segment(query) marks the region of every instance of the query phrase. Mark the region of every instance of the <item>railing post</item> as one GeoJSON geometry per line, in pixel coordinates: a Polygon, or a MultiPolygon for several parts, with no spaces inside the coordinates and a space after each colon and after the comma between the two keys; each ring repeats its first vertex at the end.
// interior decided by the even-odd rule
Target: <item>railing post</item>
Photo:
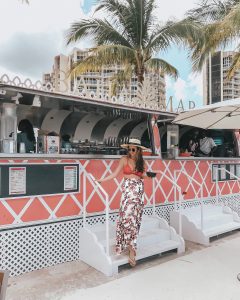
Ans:
{"type": "Polygon", "coordinates": [[[153,192],[153,213],[154,217],[156,214],[156,197],[154,196],[156,196],[155,192],[156,194],[155,187],[155,178],[152,178],[153,192]]]}
{"type": "Polygon", "coordinates": [[[107,195],[106,200],[106,253],[109,257],[110,250],[109,247],[110,249],[109,233],[109,197],[107,194],[106,197],[107,195]]]}
{"type": "MultiPolygon", "coordinates": [[[[177,209],[176,200],[177,196],[177,192],[176,185],[174,185],[174,208],[175,212],[177,209]]],[[[176,175],[176,170],[174,170],[174,180],[175,184],[177,184],[176,179],[177,178],[176,175]]]]}
{"type": "Polygon", "coordinates": [[[83,228],[86,228],[86,174],[83,174],[83,228]]]}
{"type": "Polygon", "coordinates": [[[201,228],[203,231],[204,223],[204,217],[203,202],[203,186],[202,184],[200,189],[201,195],[201,228]]]}
{"type": "Polygon", "coordinates": [[[182,236],[182,197],[183,197],[180,189],[179,194],[179,235],[182,236]]]}
{"type": "Polygon", "coordinates": [[[216,168],[216,203],[218,206],[219,202],[219,183],[218,176],[219,178],[218,174],[219,170],[220,169],[216,168]]]}

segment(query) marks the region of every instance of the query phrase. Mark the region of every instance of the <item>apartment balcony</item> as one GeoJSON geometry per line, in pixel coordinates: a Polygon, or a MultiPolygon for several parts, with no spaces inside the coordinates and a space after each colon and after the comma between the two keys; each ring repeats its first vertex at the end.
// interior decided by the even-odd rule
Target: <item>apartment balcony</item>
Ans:
{"type": "Polygon", "coordinates": [[[85,84],[88,85],[96,85],[99,83],[96,81],[90,81],[92,80],[88,81],[90,80],[85,80],[85,84]]]}
{"type": "Polygon", "coordinates": [[[87,72],[82,75],[85,77],[96,77],[96,76],[101,78],[102,76],[100,72],[87,72]]]}
{"type": "Polygon", "coordinates": [[[223,98],[228,97],[228,99],[234,98],[233,97],[233,93],[227,93],[223,92],[223,97],[225,97],[223,98]]]}

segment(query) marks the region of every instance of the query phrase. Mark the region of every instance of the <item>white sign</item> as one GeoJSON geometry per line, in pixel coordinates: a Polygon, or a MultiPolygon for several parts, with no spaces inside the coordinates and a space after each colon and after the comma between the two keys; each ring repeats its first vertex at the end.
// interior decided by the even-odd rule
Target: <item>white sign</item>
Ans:
{"type": "Polygon", "coordinates": [[[64,166],[64,191],[69,190],[76,190],[77,188],[77,166],[64,166]]]}
{"type": "Polygon", "coordinates": [[[26,194],[26,167],[10,167],[9,170],[9,195],[19,195],[26,194]]]}

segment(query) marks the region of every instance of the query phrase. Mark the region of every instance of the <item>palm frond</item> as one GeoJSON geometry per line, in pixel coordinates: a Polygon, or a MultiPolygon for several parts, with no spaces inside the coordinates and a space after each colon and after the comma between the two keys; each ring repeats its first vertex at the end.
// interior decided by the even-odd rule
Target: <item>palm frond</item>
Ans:
{"type": "Polygon", "coordinates": [[[118,64],[123,65],[134,64],[135,54],[133,50],[127,47],[120,45],[105,45],[103,46],[99,46],[95,48],[89,50],[89,56],[85,60],[75,63],[72,68],[72,73],[77,74],[81,74],[86,72],[90,70],[93,71],[99,71],[105,66],[110,66],[118,64]]]}
{"type": "Polygon", "coordinates": [[[188,11],[187,14],[188,17],[201,21],[206,22],[212,23],[212,22],[221,20],[225,15],[229,13],[229,12],[233,6],[239,3],[239,0],[230,0],[226,1],[218,0],[214,0],[208,1],[210,0],[205,0],[200,3],[198,7],[188,11]]]}
{"type": "Polygon", "coordinates": [[[170,21],[165,24],[166,25],[156,29],[153,33],[148,44],[148,48],[154,50],[154,51],[165,50],[173,43],[180,45],[192,45],[197,44],[202,36],[202,24],[194,20],[188,18],[177,22],[170,21]]]}
{"type": "Polygon", "coordinates": [[[191,56],[192,60],[192,67],[194,72],[197,72],[201,70],[203,66],[205,61],[209,56],[209,54],[213,53],[217,48],[219,44],[217,37],[218,28],[219,24],[217,23],[213,23],[215,24],[207,25],[203,28],[202,29],[202,35],[198,42],[191,47],[192,52],[191,56]]]}
{"type": "Polygon", "coordinates": [[[174,77],[176,80],[178,76],[178,72],[176,68],[164,60],[157,58],[151,58],[153,59],[149,59],[146,64],[146,67],[148,71],[156,72],[160,74],[168,75],[174,77]]]}
{"type": "MultiPolygon", "coordinates": [[[[67,44],[78,41],[86,37],[90,37],[94,40],[95,48],[91,49],[91,52],[86,60],[79,62],[73,66],[73,72],[79,73],[83,73],[89,70],[99,70],[104,66],[110,66],[116,64],[123,65],[124,69],[131,64],[131,72],[135,73],[139,82],[143,82],[144,78],[144,73],[146,68],[145,64],[151,64],[154,69],[158,64],[162,71],[175,77],[177,76],[177,70],[172,66],[163,61],[159,60],[151,61],[151,57],[158,51],[164,51],[174,43],[185,45],[188,43],[192,46],[197,44],[200,33],[199,27],[203,25],[190,18],[177,22],[168,22],[163,26],[158,25],[156,21],[154,12],[157,0],[99,0],[96,12],[104,11],[107,15],[105,19],[96,18],[86,19],[73,23],[66,36],[67,44]]],[[[125,71],[121,71],[117,77],[118,83],[126,75],[125,71]]]]}
{"type": "Polygon", "coordinates": [[[221,22],[221,26],[219,26],[220,30],[224,33],[226,38],[230,35],[231,32],[231,36],[233,36],[237,35],[239,38],[240,28],[240,3],[237,5],[233,6],[229,13],[225,16],[221,22]]]}
{"type": "Polygon", "coordinates": [[[118,1],[119,0],[102,0],[98,6],[96,7],[95,12],[102,11],[103,11],[107,12],[109,17],[114,20],[116,19],[121,21],[123,24],[125,22],[124,17],[125,19],[125,7],[123,3],[118,1]]]}
{"type": "Polygon", "coordinates": [[[213,53],[219,47],[223,48],[227,46],[232,41],[239,38],[240,30],[240,3],[239,5],[234,6],[230,12],[221,20],[207,25],[202,28],[203,36],[205,38],[199,40],[197,44],[193,45],[192,50],[193,71],[197,71],[201,70],[205,61],[209,56],[209,54],[213,53]]]}
{"type": "MultiPolygon", "coordinates": [[[[229,80],[234,76],[236,71],[239,71],[240,67],[240,52],[239,50],[238,52],[237,52],[234,54],[232,63],[228,71],[227,76],[227,80],[229,80]]],[[[239,46],[238,49],[240,50],[239,48],[240,48],[239,46]]]]}
{"type": "Polygon", "coordinates": [[[106,20],[97,19],[93,19],[89,20],[85,19],[78,22],[76,22],[71,25],[71,27],[67,33],[66,37],[66,41],[68,45],[69,44],[77,41],[88,36],[89,37],[91,37],[96,41],[97,45],[104,44],[121,44],[127,46],[131,46],[121,33],[114,29],[112,25],[106,20]]]}

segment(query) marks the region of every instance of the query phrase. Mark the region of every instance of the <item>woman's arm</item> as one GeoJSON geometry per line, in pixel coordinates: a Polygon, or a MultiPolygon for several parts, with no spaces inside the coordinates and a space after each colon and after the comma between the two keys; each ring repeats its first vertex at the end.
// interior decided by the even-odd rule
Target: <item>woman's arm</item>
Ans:
{"type": "Polygon", "coordinates": [[[112,179],[118,176],[118,175],[122,169],[124,165],[124,163],[126,158],[124,157],[122,157],[119,162],[118,166],[112,174],[102,179],[97,179],[95,180],[99,183],[107,181],[112,179]]]}

